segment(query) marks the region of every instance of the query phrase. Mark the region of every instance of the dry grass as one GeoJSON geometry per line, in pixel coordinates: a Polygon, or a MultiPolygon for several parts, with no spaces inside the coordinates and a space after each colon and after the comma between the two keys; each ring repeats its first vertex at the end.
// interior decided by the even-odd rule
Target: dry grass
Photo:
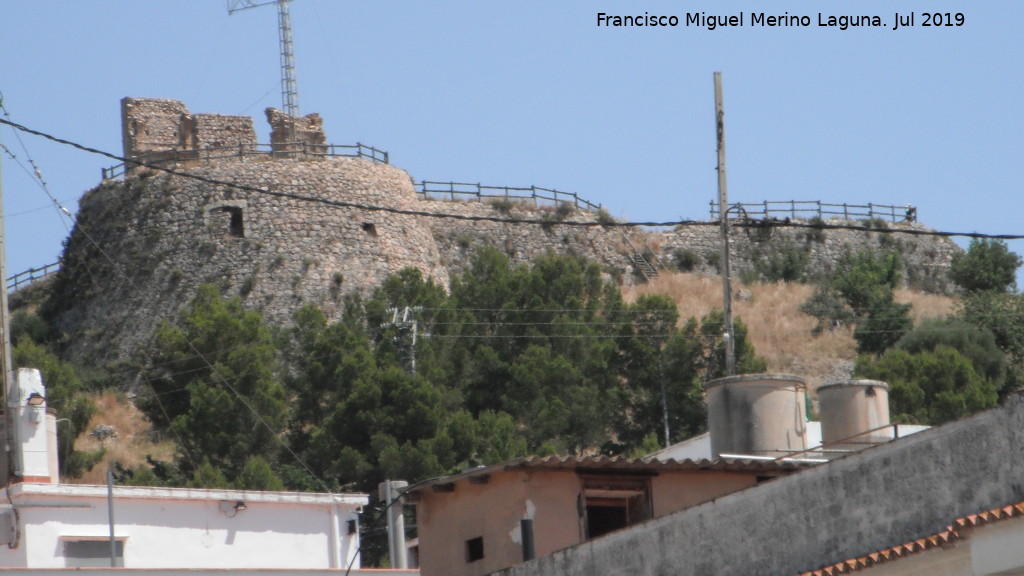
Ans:
{"type": "Polygon", "coordinates": [[[111,391],[106,391],[93,398],[98,408],[96,415],[91,419],[86,432],[77,438],[75,444],[75,449],[90,451],[105,447],[107,452],[103,460],[80,478],[67,481],[71,483],[92,484],[104,484],[106,480],[106,471],[111,463],[115,461],[128,468],[134,467],[146,461],[146,455],[150,455],[159,460],[170,460],[174,454],[174,444],[169,441],[154,442],[151,424],[129,399],[122,394],[111,391]],[[117,436],[102,442],[88,433],[101,424],[112,426],[117,431],[117,436]]]}
{"type": "Polygon", "coordinates": [[[912,304],[911,316],[916,324],[925,318],[945,317],[954,312],[955,300],[950,297],[922,293],[905,289],[896,290],[895,298],[897,302],[912,304]]]}
{"type": "MultiPolygon", "coordinates": [[[[748,293],[750,298],[733,298],[733,312],[748,328],[748,336],[758,354],[767,360],[769,371],[789,373],[805,377],[813,390],[820,384],[847,376],[856,355],[856,344],[848,327],[814,336],[815,319],[800,312],[798,307],[813,294],[813,286],[787,283],[742,285],[734,282],[733,294],[748,293]]],[[[722,309],[722,279],[698,274],[672,274],[663,274],[648,284],[624,289],[624,298],[630,302],[643,294],[656,293],[668,296],[676,302],[682,321],[692,317],[700,318],[713,308],[722,309]]],[[[916,324],[925,317],[944,316],[952,311],[954,300],[948,297],[924,294],[904,289],[897,291],[896,300],[913,304],[912,315],[916,324]]]]}

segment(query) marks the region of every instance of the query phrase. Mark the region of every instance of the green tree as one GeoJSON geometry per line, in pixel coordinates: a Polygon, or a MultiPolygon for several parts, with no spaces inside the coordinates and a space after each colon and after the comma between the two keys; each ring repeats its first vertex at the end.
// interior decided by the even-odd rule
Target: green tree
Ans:
{"type": "Polygon", "coordinates": [[[865,250],[853,253],[847,252],[840,257],[832,283],[837,292],[842,296],[857,316],[864,317],[879,304],[891,299],[894,290],[900,283],[900,259],[897,253],[893,252],[878,254],[871,250],[865,250]]]}
{"type": "Polygon", "coordinates": [[[1012,252],[1002,240],[981,238],[983,239],[972,239],[966,252],[958,253],[953,256],[950,269],[950,278],[967,293],[988,292],[1008,292],[1015,291],[1016,285],[1015,280],[1016,272],[1022,263],[1020,256],[1012,252]]]}
{"type": "Polygon", "coordinates": [[[246,460],[245,464],[233,483],[235,488],[246,490],[279,491],[284,490],[284,483],[273,471],[269,462],[261,456],[252,456],[246,460]]]}
{"type": "Polygon", "coordinates": [[[826,323],[830,326],[852,316],[856,323],[854,335],[859,353],[879,355],[889,348],[913,326],[909,315],[910,305],[895,302],[894,291],[900,281],[900,259],[897,251],[877,255],[872,249],[853,253],[847,252],[841,256],[832,279],[819,287],[814,296],[801,307],[802,311],[818,318],[816,332],[820,333],[826,323]],[[846,306],[840,304],[836,297],[840,297],[846,306]]]}
{"type": "Polygon", "coordinates": [[[1002,394],[1008,394],[1020,389],[1024,384],[1024,298],[1020,294],[989,291],[968,293],[962,298],[957,316],[962,321],[990,332],[998,348],[1005,354],[1007,361],[1007,371],[1006,382],[1002,389],[1002,394]]]}
{"type": "Polygon", "coordinates": [[[855,317],[852,309],[847,305],[845,300],[830,286],[819,286],[808,300],[800,306],[800,312],[817,318],[817,323],[811,334],[816,336],[821,334],[826,330],[833,330],[853,321],[855,317]]]}
{"type": "MultiPolygon", "coordinates": [[[[690,324],[682,330],[687,333],[700,333],[702,352],[698,362],[706,381],[726,376],[726,352],[722,337],[725,325],[723,310],[713,309],[700,319],[699,332],[696,328],[696,320],[690,319],[690,324]]],[[[741,318],[737,317],[734,320],[733,332],[736,373],[745,374],[764,372],[767,368],[767,361],[758,356],[748,337],[748,330],[741,318]]]]}
{"type": "Polygon", "coordinates": [[[276,353],[269,328],[258,313],[243,310],[240,299],[223,300],[214,286],[202,285],[188,308],[183,311],[179,325],[164,324],[156,330],[153,366],[145,375],[152,388],[150,395],[138,403],[154,422],[164,422],[179,442],[182,453],[177,461],[178,467],[190,477],[199,463],[207,462],[231,480],[238,476],[249,459],[254,456],[272,459],[279,447],[276,438],[284,428],[286,417],[285,389],[277,377],[278,367],[276,353]]]}
{"type": "Polygon", "coordinates": [[[912,328],[913,324],[909,314],[912,305],[896,303],[890,294],[880,297],[874,301],[867,313],[856,325],[853,336],[857,343],[857,353],[878,355],[887,350],[912,328]]]}
{"type": "Polygon", "coordinates": [[[998,399],[997,389],[989,379],[977,372],[969,359],[951,347],[939,344],[934,350],[913,353],[899,349],[891,349],[875,361],[863,355],[859,358],[854,371],[858,377],[881,380],[890,384],[890,410],[894,421],[935,425],[958,419],[975,412],[994,406],[998,399]]]}
{"type": "Polygon", "coordinates": [[[997,390],[1002,389],[1007,377],[1007,365],[1006,356],[997,344],[994,336],[990,330],[969,323],[955,317],[926,319],[897,342],[896,347],[914,354],[934,350],[940,346],[944,345],[954,349],[970,361],[978,373],[988,379],[997,390]]]}

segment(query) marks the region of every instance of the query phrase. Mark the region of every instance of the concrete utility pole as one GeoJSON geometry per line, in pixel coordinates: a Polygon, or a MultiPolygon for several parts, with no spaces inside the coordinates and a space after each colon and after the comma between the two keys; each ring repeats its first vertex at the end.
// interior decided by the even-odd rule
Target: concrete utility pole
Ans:
{"type": "Polygon", "coordinates": [[[723,341],[725,347],[726,365],[726,375],[731,376],[735,374],[735,348],[734,327],[731,306],[731,274],[729,252],[729,244],[728,201],[726,173],[725,136],[721,72],[714,72],[715,103],[716,109],[718,195],[722,242],[721,258],[723,289],[723,308],[724,324],[723,341]]]}
{"type": "Polygon", "coordinates": [[[408,483],[404,481],[397,481],[387,480],[378,486],[380,499],[386,502],[387,525],[389,545],[389,560],[392,568],[403,569],[408,568],[405,534],[403,507],[403,498],[400,491],[408,487],[408,483]]]}
{"type": "Polygon", "coordinates": [[[0,365],[0,378],[3,390],[3,404],[5,411],[3,422],[5,430],[4,439],[4,452],[0,457],[0,486],[6,486],[10,483],[15,454],[19,448],[17,442],[17,429],[14,423],[18,398],[18,394],[11,388],[14,381],[13,374],[9,328],[10,324],[9,319],[8,296],[6,282],[7,277],[6,262],[6,241],[3,223],[4,219],[2,185],[2,158],[0,158],[0,280],[4,283],[0,293],[0,344],[0,365]],[[15,406],[10,406],[9,401],[15,402],[15,406]]]}

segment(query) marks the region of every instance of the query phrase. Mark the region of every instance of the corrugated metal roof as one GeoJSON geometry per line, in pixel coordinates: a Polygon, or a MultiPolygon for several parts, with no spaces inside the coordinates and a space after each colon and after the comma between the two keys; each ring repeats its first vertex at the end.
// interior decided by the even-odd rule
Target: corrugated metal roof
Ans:
{"type": "Polygon", "coordinates": [[[957,519],[942,532],[856,558],[846,560],[812,571],[802,573],[798,576],[831,576],[847,574],[869,568],[882,563],[898,559],[939,547],[947,547],[957,541],[965,538],[968,531],[976,527],[1015,517],[1024,516],[1024,502],[994,509],[957,519]]]}
{"type": "Polygon", "coordinates": [[[690,460],[610,457],[606,456],[589,456],[585,457],[567,456],[528,456],[489,466],[482,466],[449,476],[432,479],[413,485],[408,492],[415,493],[434,486],[453,484],[462,480],[470,480],[505,471],[523,469],[592,471],[603,472],[608,471],[641,472],[694,471],[704,470],[769,474],[781,474],[812,466],[819,462],[807,460],[774,459],[745,457],[690,460]]]}

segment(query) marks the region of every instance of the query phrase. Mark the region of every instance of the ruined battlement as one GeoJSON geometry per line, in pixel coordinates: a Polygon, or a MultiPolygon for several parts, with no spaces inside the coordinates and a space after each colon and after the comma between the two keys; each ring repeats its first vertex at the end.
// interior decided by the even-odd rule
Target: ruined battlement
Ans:
{"type": "MultiPolygon", "coordinates": [[[[191,113],[181,101],[169,99],[137,98],[126,97],[121,100],[123,153],[125,158],[151,163],[171,160],[178,162],[207,157],[210,151],[232,150],[241,155],[255,152],[258,145],[253,119],[248,116],[191,113]]],[[[271,153],[278,155],[301,153],[324,153],[327,149],[322,119],[317,113],[295,118],[275,108],[267,108],[265,113],[271,128],[271,153]]],[[[128,165],[125,175],[132,175],[137,168],[128,165]]]]}

